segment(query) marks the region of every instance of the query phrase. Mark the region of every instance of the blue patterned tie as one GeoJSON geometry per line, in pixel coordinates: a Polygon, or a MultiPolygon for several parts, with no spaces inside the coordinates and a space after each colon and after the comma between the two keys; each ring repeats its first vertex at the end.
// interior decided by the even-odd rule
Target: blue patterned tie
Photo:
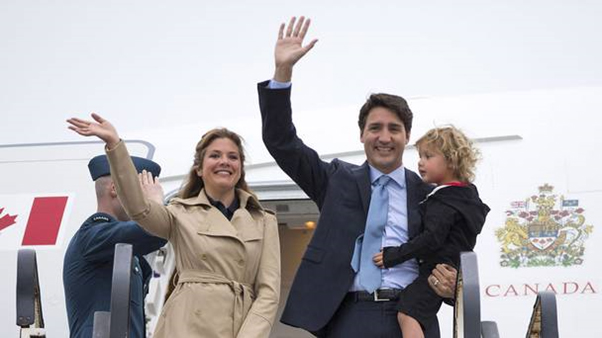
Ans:
{"type": "Polygon", "coordinates": [[[351,264],[355,272],[359,273],[359,283],[367,291],[371,293],[380,287],[382,280],[382,270],[373,263],[373,256],[381,250],[382,242],[382,235],[388,216],[389,195],[386,186],[391,179],[389,176],[383,175],[374,182],[371,197],[366,224],[365,232],[356,241],[355,248],[352,259],[351,264]]]}

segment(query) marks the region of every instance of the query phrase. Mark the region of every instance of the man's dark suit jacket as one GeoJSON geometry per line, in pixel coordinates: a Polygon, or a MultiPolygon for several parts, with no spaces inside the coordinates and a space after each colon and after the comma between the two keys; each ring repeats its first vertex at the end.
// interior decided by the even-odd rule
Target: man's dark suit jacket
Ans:
{"type": "MultiPolygon", "coordinates": [[[[283,171],[288,174],[317,205],[320,211],[320,215],[317,227],[303,257],[295,278],[281,319],[283,323],[315,332],[323,328],[331,319],[351,287],[355,275],[350,264],[356,238],[364,232],[371,193],[371,186],[368,162],[359,166],[336,159],[329,163],[322,161],[314,150],[306,146],[297,136],[292,120],[292,111],[290,99],[291,89],[267,89],[267,82],[258,83],[259,100],[262,117],[263,140],[268,150],[283,171]]],[[[421,232],[422,226],[417,204],[423,200],[431,188],[420,179],[417,174],[406,169],[407,202],[409,234],[410,238],[421,232]]],[[[439,336],[438,324],[435,334],[427,336],[430,338],[439,336]]]]}

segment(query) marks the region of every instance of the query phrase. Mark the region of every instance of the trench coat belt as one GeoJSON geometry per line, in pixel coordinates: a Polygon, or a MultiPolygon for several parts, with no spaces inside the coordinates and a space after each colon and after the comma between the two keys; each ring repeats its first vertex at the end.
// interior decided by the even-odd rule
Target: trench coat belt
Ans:
{"type": "Polygon", "coordinates": [[[251,285],[226,278],[225,276],[209,272],[188,270],[179,272],[178,284],[189,283],[199,283],[222,284],[228,284],[234,294],[233,319],[233,332],[237,332],[240,327],[241,327],[246,314],[250,308],[255,297],[255,295],[251,285]]]}

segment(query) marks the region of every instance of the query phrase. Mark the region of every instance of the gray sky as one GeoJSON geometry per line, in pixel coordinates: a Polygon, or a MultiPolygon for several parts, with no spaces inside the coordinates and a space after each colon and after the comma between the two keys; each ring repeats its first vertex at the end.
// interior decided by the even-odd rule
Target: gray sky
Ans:
{"type": "MultiPolygon", "coordinates": [[[[112,121],[124,135],[144,135],[144,131],[192,126],[190,139],[196,139],[209,128],[243,118],[254,120],[248,130],[237,130],[242,134],[257,133],[260,126],[255,84],[271,76],[273,69],[273,47],[279,23],[294,15],[306,15],[314,20],[308,38],[320,38],[318,44],[297,67],[294,76],[294,104],[297,111],[326,110],[343,106],[358,107],[369,93],[377,91],[393,92],[408,97],[441,96],[490,92],[602,85],[601,59],[602,1],[326,1],[308,0],[296,2],[278,1],[43,1],[3,0],[0,5],[0,144],[82,140],[66,130],[65,118],[97,111],[112,121]]],[[[349,118],[355,119],[357,111],[351,111],[349,118]]]]}

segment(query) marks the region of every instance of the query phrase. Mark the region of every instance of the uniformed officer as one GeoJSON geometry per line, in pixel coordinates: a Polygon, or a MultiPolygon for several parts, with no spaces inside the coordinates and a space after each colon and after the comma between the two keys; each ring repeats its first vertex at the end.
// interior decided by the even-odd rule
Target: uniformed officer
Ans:
{"type": "MultiPolygon", "coordinates": [[[[81,338],[92,338],[94,312],[99,311],[109,311],[114,253],[115,243],[128,243],[133,245],[134,263],[131,282],[130,309],[130,337],[137,338],[145,337],[144,299],[152,270],[143,256],[160,248],[166,244],[165,240],[149,234],[134,222],[130,221],[119,200],[110,173],[110,167],[105,154],[93,158],[88,165],[90,173],[95,185],[98,206],[97,211],[85,221],[71,240],[65,254],[63,270],[63,279],[70,333],[70,337],[81,338]]],[[[138,172],[145,170],[157,178],[161,169],[157,163],[143,158],[131,157],[138,172]]]]}

